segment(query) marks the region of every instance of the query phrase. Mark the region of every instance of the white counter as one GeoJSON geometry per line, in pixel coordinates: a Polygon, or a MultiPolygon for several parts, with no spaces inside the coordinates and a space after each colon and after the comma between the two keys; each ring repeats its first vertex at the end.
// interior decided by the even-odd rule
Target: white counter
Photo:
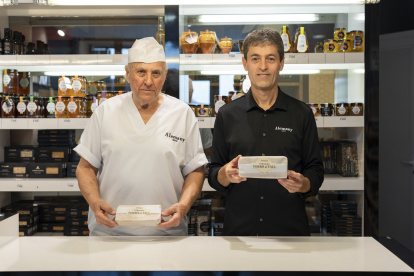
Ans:
{"type": "Polygon", "coordinates": [[[162,270],[167,271],[351,271],[414,272],[414,271],[374,239],[369,237],[67,237],[24,237],[18,238],[0,247],[0,271],[158,271],[162,270]]]}

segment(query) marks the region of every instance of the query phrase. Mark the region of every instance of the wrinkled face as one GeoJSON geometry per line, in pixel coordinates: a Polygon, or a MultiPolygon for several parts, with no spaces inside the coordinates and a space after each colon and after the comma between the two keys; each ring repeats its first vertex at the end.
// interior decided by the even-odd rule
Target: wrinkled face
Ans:
{"type": "Polygon", "coordinates": [[[244,57],[242,58],[244,69],[248,71],[248,73],[251,83],[252,90],[258,90],[267,91],[277,89],[278,78],[279,76],[279,72],[283,70],[284,62],[284,58],[281,62],[276,46],[268,44],[261,45],[255,46],[250,46],[247,55],[247,61],[244,57]]]}
{"type": "Polygon", "coordinates": [[[127,66],[125,66],[126,74],[126,79],[130,85],[133,95],[134,101],[137,100],[141,104],[147,104],[157,99],[157,97],[161,91],[166,78],[167,72],[166,66],[165,62],[155,62],[153,63],[131,63],[127,66]]]}

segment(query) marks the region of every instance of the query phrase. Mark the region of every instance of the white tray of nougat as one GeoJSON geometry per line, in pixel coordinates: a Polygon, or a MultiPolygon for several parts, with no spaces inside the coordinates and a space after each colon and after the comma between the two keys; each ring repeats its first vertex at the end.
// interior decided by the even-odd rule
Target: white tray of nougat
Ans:
{"type": "Polygon", "coordinates": [[[249,178],[261,178],[268,179],[287,178],[288,160],[286,156],[242,156],[238,161],[239,176],[249,178]]]}
{"type": "Polygon", "coordinates": [[[117,207],[115,221],[121,226],[157,226],[161,221],[161,205],[120,205],[117,207]]]}

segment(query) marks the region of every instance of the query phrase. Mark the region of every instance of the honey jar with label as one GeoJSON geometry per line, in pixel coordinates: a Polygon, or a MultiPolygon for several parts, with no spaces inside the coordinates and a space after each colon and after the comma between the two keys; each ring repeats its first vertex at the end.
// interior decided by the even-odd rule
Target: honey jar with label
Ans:
{"type": "Polygon", "coordinates": [[[229,54],[232,48],[233,44],[232,39],[226,36],[225,38],[221,38],[221,41],[219,42],[219,46],[223,54],[229,54]]]}
{"type": "Polygon", "coordinates": [[[190,29],[186,32],[183,32],[182,36],[180,38],[180,42],[182,49],[183,50],[185,54],[192,54],[196,53],[198,45],[197,40],[198,42],[198,35],[196,32],[192,31],[190,29]]]}
{"type": "Polygon", "coordinates": [[[209,117],[210,115],[210,107],[206,106],[202,104],[200,106],[196,108],[196,117],[209,117]]]}
{"type": "Polygon", "coordinates": [[[346,34],[347,34],[346,29],[347,28],[335,28],[334,31],[334,38],[332,39],[339,41],[339,40],[343,40],[347,39],[346,34]]]}
{"type": "Polygon", "coordinates": [[[198,41],[203,54],[210,54],[214,53],[216,46],[216,39],[215,32],[207,30],[206,31],[202,31],[200,32],[200,36],[198,37],[198,41]]]}
{"type": "Polygon", "coordinates": [[[19,99],[19,101],[16,106],[16,118],[26,118],[27,102],[26,104],[27,100],[22,96],[20,96],[19,99]]]}
{"type": "Polygon", "coordinates": [[[289,53],[293,52],[293,46],[292,39],[290,34],[289,29],[287,26],[283,26],[282,29],[281,37],[283,42],[284,47],[284,51],[285,53],[289,53]]]}
{"type": "Polygon", "coordinates": [[[349,116],[349,104],[347,103],[336,103],[335,106],[336,106],[335,113],[336,116],[349,116]]]}
{"type": "Polygon", "coordinates": [[[55,107],[55,103],[53,99],[53,97],[49,97],[48,100],[48,102],[45,109],[45,117],[48,118],[55,118],[55,111],[56,113],[55,107]]]}
{"type": "Polygon", "coordinates": [[[28,103],[27,104],[27,118],[38,118],[38,99],[32,96],[30,96],[30,99],[28,103]]]}
{"type": "Polygon", "coordinates": [[[350,103],[349,112],[350,110],[350,116],[363,116],[363,103],[350,103]]]}
{"type": "Polygon", "coordinates": [[[320,105],[320,112],[321,116],[333,116],[335,112],[334,113],[334,108],[332,103],[323,103],[321,104],[320,105]]]}
{"type": "Polygon", "coordinates": [[[15,116],[15,104],[12,98],[11,99],[9,95],[5,96],[1,104],[1,117],[4,118],[14,118],[15,116]]]}
{"type": "Polygon", "coordinates": [[[85,96],[86,84],[86,80],[84,77],[80,76],[75,76],[71,78],[71,85],[73,89],[73,96],[78,97],[83,97],[85,96]]]}
{"type": "Polygon", "coordinates": [[[319,107],[319,105],[315,103],[309,103],[308,105],[311,109],[314,115],[314,117],[315,117],[319,116],[320,112],[319,107]]]}
{"type": "Polygon", "coordinates": [[[337,51],[340,52],[350,52],[352,51],[351,46],[351,41],[348,39],[344,40],[342,40],[338,41],[337,46],[337,51]]]}
{"type": "Polygon", "coordinates": [[[352,30],[349,35],[349,39],[351,40],[352,50],[354,52],[363,52],[364,50],[364,32],[359,30],[352,30]]]}
{"type": "Polygon", "coordinates": [[[317,42],[315,45],[315,53],[324,53],[324,43],[322,42],[317,42]]]}
{"type": "Polygon", "coordinates": [[[87,89],[86,94],[89,95],[96,95],[98,91],[98,82],[96,81],[88,81],[87,84],[87,89]]]}
{"type": "Polygon", "coordinates": [[[83,116],[82,100],[80,99],[83,97],[77,97],[71,96],[66,108],[67,108],[68,116],[70,118],[82,118],[83,116]]]}
{"type": "Polygon", "coordinates": [[[69,78],[62,75],[58,80],[58,96],[66,97],[73,96],[73,90],[70,79],[69,78]]]}
{"type": "Polygon", "coordinates": [[[66,106],[69,101],[69,97],[65,97],[59,96],[57,97],[55,97],[55,117],[58,118],[66,118],[68,117],[67,110],[66,106]]]}
{"type": "Polygon", "coordinates": [[[18,81],[19,83],[18,94],[23,95],[29,95],[30,93],[30,72],[18,72],[18,81]]]}
{"type": "Polygon", "coordinates": [[[336,53],[337,51],[337,41],[332,39],[326,39],[328,40],[324,40],[324,52],[327,53],[336,53]]]}
{"type": "Polygon", "coordinates": [[[14,69],[4,69],[3,72],[3,91],[4,93],[13,94],[17,94],[19,89],[18,82],[18,71],[14,69]]]}

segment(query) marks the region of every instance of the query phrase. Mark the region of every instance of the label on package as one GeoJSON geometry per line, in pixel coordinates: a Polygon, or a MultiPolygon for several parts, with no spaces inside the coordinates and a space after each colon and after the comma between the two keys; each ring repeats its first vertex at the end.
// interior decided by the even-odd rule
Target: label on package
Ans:
{"type": "Polygon", "coordinates": [[[21,79],[20,80],[20,85],[23,89],[24,88],[28,87],[29,83],[29,82],[27,78],[23,78],[21,79]]]}
{"type": "Polygon", "coordinates": [[[73,112],[72,113],[76,111],[77,107],[76,103],[74,102],[69,102],[67,107],[69,112],[73,112]]]}
{"type": "Polygon", "coordinates": [[[21,114],[23,114],[26,110],[26,104],[23,102],[19,102],[17,105],[17,111],[21,114]]]}
{"type": "Polygon", "coordinates": [[[35,113],[37,109],[37,107],[36,103],[32,102],[29,102],[27,106],[27,109],[28,111],[31,115],[35,113]]]}
{"type": "Polygon", "coordinates": [[[8,85],[10,83],[11,79],[9,75],[4,75],[3,78],[3,83],[4,85],[8,85]]]}

